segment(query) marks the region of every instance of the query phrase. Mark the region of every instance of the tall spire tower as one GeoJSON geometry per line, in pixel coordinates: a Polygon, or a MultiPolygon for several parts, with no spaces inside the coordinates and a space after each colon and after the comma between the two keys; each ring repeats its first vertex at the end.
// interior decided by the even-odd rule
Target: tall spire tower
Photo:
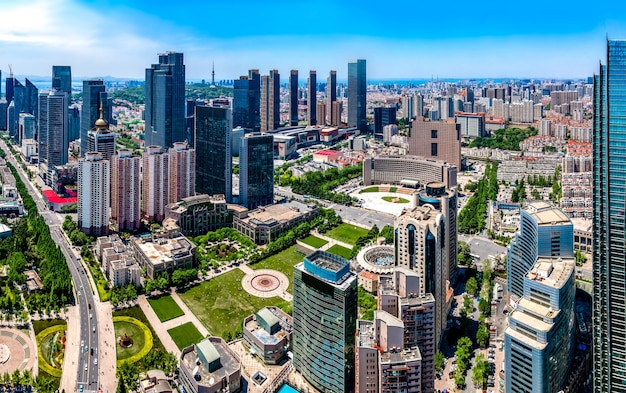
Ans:
{"type": "Polygon", "coordinates": [[[212,81],[211,85],[214,86],[215,86],[215,75],[214,64],[214,60],[212,63],[212,81]]]}

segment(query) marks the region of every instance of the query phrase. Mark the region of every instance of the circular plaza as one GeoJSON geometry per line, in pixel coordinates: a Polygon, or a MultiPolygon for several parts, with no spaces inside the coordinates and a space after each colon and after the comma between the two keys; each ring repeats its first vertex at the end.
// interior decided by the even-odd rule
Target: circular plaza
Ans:
{"type": "Polygon", "coordinates": [[[376,186],[370,186],[362,187],[349,195],[356,198],[361,202],[361,207],[371,210],[399,216],[405,208],[409,208],[414,206],[414,194],[416,190],[411,188],[386,185],[380,185],[376,186]]]}
{"type": "Polygon", "coordinates": [[[257,297],[268,298],[279,296],[285,292],[289,285],[289,281],[286,275],[275,270],[265,269],[261,269],[245,275],[242,281],[243,288],[249,293],[257,297]]]}
{"type": "Polygon", "coordinates": [[[35,359],[37,355],[37,351],[29,336],[19,330],[13,329],[0,329],[0,374],[8,373],[11,374],[16,370],[24,371],[26,369],[33,369],[35,363],[35,359]]]}

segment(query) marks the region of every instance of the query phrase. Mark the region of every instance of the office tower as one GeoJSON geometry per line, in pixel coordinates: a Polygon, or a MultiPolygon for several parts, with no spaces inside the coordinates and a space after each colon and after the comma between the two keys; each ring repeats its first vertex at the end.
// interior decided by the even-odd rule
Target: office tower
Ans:
{"type": "Polygon", "coordinates": [[[140,228],[141,224],[140,200],[141,164],[141,157],[135,154],[129,149],[120,149],[111,159],[111,218],[115,223],[118,231],[134,231],[140,228]]]}
{"type": "Polygon", "coordinates": [[[402,114],[402,118],[407,119],[412,119],[414,116],[414,96],[405,95],[404,97],[403,95],[401,102],[402,114]]]}
{"type": "Polygon", "coordinates": [[[466,89],[465,100],[465,104],[470,104],[466,106],[464,106],[464,111],[466,112],[473,113],[474,111],[474,106],[475,96],[474,91],[471,87],[467,87],[466,89]]]}
{"type": "Polygon", "coordinates": [[[196,177],[196,161],[195,150],[190,148],[186,142],[176,142],[173,147],[169,149],[169,180],[170,184],[169,189],[169,203],[175,203],[185,198],[195,195],[196,177]]]}
{"type": "Polygon", "coordinates": [[[273,203],[274,190],[273,189],[274,178],[273,155],[273,135],[254,133],[245,135],[241,140],[240,155],[239,203],[251,210],[260,206],[269,205],[273,203]]]}
{"type": "MultiPolygon", "coordinates": [[[[406,363],[405,375],[409,371],[408,367],[415,362],[415,356],[411,353],[418,349],[421,360],[421,385],[413,384],[413,391],[428,393],[434,392],[434,357],[436,349],[435,328],[435,299],[431,293],[420,293],[419,283],[421,279],[420,275],[409,269],[397,267],[391,276],[380,276],[378,291],[378,310],[386,312],[401,320],[404,324],[403,341],[403,348],[410,353],[404,356],[397,356],[398,360],[404,360],[398,363],[406,363]]],[[[417,378],[416,373],[411,373],[411,380],[417,378]]]]}
{"type": "Polygon", "coordinates": [[[298,113],[298,70],[291,70],[290,75],[289,83],[290,101],[290,126],[297,126],[299,122],[298,113]]]}
{"type": "Polygon", "coordinates": [[[183,62],[183,53],[168,52],[159,55],[159,64],[152,64],[151,68],[146,69],[145,96],[145,146],[159,145],[164,149],[170,148],[174,142],[190,141],[191,137],[186,133],[185,120],[185,66],[183,62]]]}
{"type": "Polygon", "coordinates": [[[7,129],[7,117],[8,105],[9,105],[7,101],[4,97],[0,97],[0,130],[2,131],[6,131],[7,129]]]}
{"type": "Polygon", "coordinates": [[[221,194],[225,195],[227,203],[232,201],[232,164],[231,143],[232,115],[229,108],[213,106],[196,106],[195,122],[196,158],[196,192],[200,194],[207,194],[212,195],[221,194]]]}
{"type": "Polygon", "coordinates": [[[69,137],[69,142],[74,141],[80,138],[80,107],[76,104],[72,104],[68,109],[68,115],[69,137]]]}
{"type": "Polygon", "coordinates": [[[396,266],[415,271],[420,275],[420,293],[432,293],[436,301],[435,317],[435,338],[437,347],[446,324],[446,318],[448,311],[448,298],[452,293],[451,284],[456,280],[457,250],[457,240],[456,190],[446,190],[444,183],[429,183],[424,191],[415,196],[418,206],[411,209],[406,209],[395,221],[396,234],[394,239],[396,248],[396,266]]]}
{"type": "Polygon", "coordinates": [[[524,278],[539,257],[574,257],[573,245],[574,231],[572,222],[566,214],[558,208],[545,201],[536,201],[520,209],[520,227],[519,231],[509,245],[507,252],[507,289],[514,299],[520,299],[524,294],[524,278]]]}
{"type": "Polygon", "coordinates": [[[349,261],[319,249],[305,257],[303,262],[294,267],[294,299],[293,314],[294,320],[293,347],[293,365],[317,390],[325,392],[354,392],[355,337],[357,313],[357,278],[350,270],[349,261]]]}
{"type": "Polygon", "coordinates": [[[194,130],[195,118],[195,111],[196,101],[192,99],[187,99],[185,105],[185,128],[187,133],[191,136],[188,142],[189,147],[193,148],[195,145],[195,134],[194,130]]]}
{"type": "Polygon", "coordinates": [[[261,79],[258,69],[249,70],[248,76],[242,76],[238,79],[234,81],[233,104],[233,127],[241,127],[250,131],[260,131],[260,111],[261,89],[261,79]]]}
{"type": "Polygon", "coordinates": [[[102,116],[96,121],[94,126],[88,133],[87,148],[87,152],[98,152],[102,154],[104,160],[110,160],[115,153],[116,149],[116,134],[109,131],[107,121],[102,118],[103,114],[101,110],[100,116],[102,116]]]}
{"type": "Polygon", "coordinates": [[[37,112],[38,108],[38,98],[39,90],[30,80],[26,78],[25,80],[24,93],[25,94],[24,99],[23,108],[21,109],[21,113],[29,113],[33,115],[37,118],[38,114],[37,112]]]}
{"type": "Polygon", "coordinates": [[[397,124],[396,115],[396,106],[392,106],[388,107],[374,107],[374,132],[378,137],[382,137],[384,127],[390,124],[397,124]]]}
{"type": "Polygon", "coordinates": [[[366,60],[356,60],[356,62],[348,63],[348,126],[353,127],[357,127],[361,133],[367,133],[367,120],[366,115],[367,103],[366,96],[367,92],[366,75],[366,60]]]}
{"type": "MultiPolygon", "coordinates": [[[[104,236],[108,234],[109,223],[110,189],[111,184],[110,179],[110,161],[104,160],[101,153],[93,152],[87,152],[85,157],[79,160],[78,167],[78,227],[81,231],[90,236],[104,236]]],[[[65,96],[67,93],[59,92],[65,96]]]]}
{"type": "Polygon", "coordinates": [[[57,83],[48,94],[40,94],[39,113],[40,118],[38,131],[39,135],[39,157],[40,163],[45,163],[45,167],[39,167],[48,173],[41,173],[45,179],[47,184],[51,185],[52,179],[51,175],[54,167],[64,165],[68,162],[69,134],[68,113],[68,95],[64,92],[57,89],[57,83]]]}
{"type": "Polygon", "coordinates": [[[598,76],[594,74],[593,149],[593,334],[594,391],[598,393],[603,392],[623,392],[626,385],[626,309],[623,302],[626,297],[626,282],[624,275],[626,242],[624,231],[626,224],[624,212],[625,206],[621,199],[626,187],[622,159],[626,153],[626,148],[621,141],[626,135],[626,125],[622,120],[626,115],[623,90],[626,86],[623,76],[626,72],[626,40],[606,40],[607,53],[606,64],[601,64],[598,76]]]}
{"type": "Polygon", "coordinates": [[[261,120],[260,131],[263,132],[273,130],[278,128],[280,124],[280,76],[277,70],[271,70],[269,75],[265,75],[261,77],[261,105],[260,122],[261,120]]]}
{"type": "Polygon", "coordinates": [[[524,277],[524,295],[509,316],[509,325],[505,331],[504,345],[505,355],[505,392],[510,393],[542,392],[557,393],[566,387],[567,377],[573,357],[575,327],[574,309],[576,285],[574,276],[575,262],[574,257],[539,257],[524,277]]]}
{"type": "Polygon", "coordinates": [[[80,152],[82,156],[88,151],[88,134],[97,120],[100,118],[100,109],[102,108],[103,113],[108,113],[108,96],[105,90],[104,82],[100,79],[96,79],[92,80],[83,80],[82,100],[80,127],[80,152]]]}
{"type": "Polygon", "coordinates": [[[36,118],[32,114],[26,113],[19,113],[19,123],[18,142],[21,146],[22,140],[27,139],[34,139],[36,131],[36,118]]]}
{"type": "Polygon", "coordinates": [[[320,117],[320,123],[323,123],[336,126],[340,124],[341,113],[339,113],[339,122],[335,123],[333,120],[338,118],[335,112],[335,104],[337,101],[337,91],[336,72],[335,70],[331,70],[327,79],[326,94],[326,118],[322,119],[320,117]]]}
{"type": "Polygon", "coordinates": [[[409,154],[437,160],[444,161],[457,166],[457,170],[461,170],[461,148],[460,125],[455,123],[454,119],[450,119],[444,122],[434,121],[428,121],[420,117],[418,117],[410,123],[408,140],[409,146],[409,154]]]}
{"type": "Polygon", "coordinates": [[[317,105],[317,92],[316,71],[311,70],[309,73],[309,77],[307,83],[307,125],[311,126],[317,124],[317,111],[316,113],[317,105]]]}
{"type": "Polygon", "coordinates": [[[320,125],[324,125],[325,120],[323,119],[326,119],[326,105],[324,101],[318,101],[316,105],[317,106],[316,113],[317,119],[321,119],[320,120],[318,124],[320,125]]]}
{"type": "Polygon", "coordinates": [[[420,94],[418,94],[414,96],[413,103],[413,113],[414,117],[423,117],[424,115],[424,97],[420,94]]]}
{"type": "Polygon", "coordinates": [[[19,124],[19,114],[24,112],[26,100],[26,89],[17,79],[13,78],[6,78],[12,80],[12,100],[8,102],[7,121],[7,130],[10,137],[17,139],[19,124]],[[12,105],[13,109],[10,109],[12,105]]]}
{"type": "Polygon", "coordinates": [[[336,101],[332,103],[332,113],[331,124],[335,126],[338,126],[342,125],[342,114],[343,106],[341,101],[336,101]]]}
{"type": "Polygon", "coordinates": [[[6,78],[5,83],[5,88],[6,92],[5,93],[5,97],[7,101],[7,106],[13,100],[14,96],[14,84],[16,80],[13,76],[12,72],[11,72],[9,77],[6,78]]]}
{"type": "Polygon", "coordinates": [[[52,66],[52,80],[59,78],[60,84],[59,89],[63,92],[67,93],[70,100],[71,100],[72,87],[71,76],[71,66],[52,66]]]}
{"type": "Polygon", "coordinates": [[[17,132],[19,128],[19,125],[16,128],[15,124],[16,118],[19,122],[19,114],[16,110],[16,106],[15,99],[8,104],[6,113],[7,123],[7,129],[9,136],[17,138],[17,132]]]}
{"type": "Polygon", "coordinates": [[[167,205],[169,196],[169,167],[168,154],[164,153],[160,146],[148,146],[143,153],[142,178],[142,204],[141,209],[142,217],[150,221],[159,222],[163,220],[165,212],[165,205],[167,205]]]}

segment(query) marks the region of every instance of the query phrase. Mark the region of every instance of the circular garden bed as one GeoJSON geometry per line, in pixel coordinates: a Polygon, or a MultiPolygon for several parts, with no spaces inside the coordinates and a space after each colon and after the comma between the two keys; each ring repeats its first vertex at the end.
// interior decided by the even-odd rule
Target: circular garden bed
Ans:
{"type": "Polygon", "coordinates": [[[66,345],[66,324],[61,325],[56,325],[43,330],[37,335],[36,339],[38,346],[39,367],[44,371],[53,376],[57,377],[61,377],[62,373],[62,368],[66,345]]]}
{"type": "Polygon", "coordinates": [[[153,344],[153,337],[149,328],[143,323],[135,318],[123,316],[115,316],[113,319],[116,342],[116,352],[118,364],[125,363],[133,363],[139,360],[148,354],[152,348],[153,344]]]}

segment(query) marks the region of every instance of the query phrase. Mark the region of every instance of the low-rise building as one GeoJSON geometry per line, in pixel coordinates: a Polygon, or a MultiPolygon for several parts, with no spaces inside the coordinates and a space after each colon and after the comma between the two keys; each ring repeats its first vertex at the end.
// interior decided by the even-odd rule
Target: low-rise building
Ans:
{"type": "Polygon", "coordinates": [[[166,272],[170,274],[175,270],[181,268],[193,268],[195,263],[195,252],[196,246],[183,235],[176,231],[166,236],[158,237],[155,235],[141,237],[131,239],[130,244],[133,249],[135,257],[139,263],[146,271],[146,277],[152,279],[157,278],[162,272],[166,272]]]}
{"type": "Polygon", "coordinates": [[[163,371],[159,370],[149,370],[146,374],[139,382],[139,388],[141,393],[172,393],[173,391],[168,379],[163,371]]]}
{"type": "Polygon", "coordinates": [[[225,196],[221,194],[217,195],[200,194],[185,198],[175,203],[170,204],[165,207],[165,219],[171,218],[175,221],[184,235],[193,237],[206,234],[208,232],[232,225],[232,212],[229,211],[225,196]]]}
{"type": "Polygon", "coordinates": [[[95,250],[96,257],[100,262],[102,267],[111,286],[122,286],[131,283],[137,287],[141,285],[141,269],[131,249],[121,240],[117,234],[97,238],[95,250]]]}
{"type": "Polygon", "coordinates": [[[457,167],[453,165],[444,162],[417,156],[377,156],[379,157],[366,158],[363,163],[363,185],[367,186],[380,184],[403,185],[409,186],[415,188],[420,185],[424,185],[431,182],[441,182],[445,184],[447,188],[455,187],[457,183],[457,167]]]}
{"type": "Polygon", "coordinates": [[[210,337],[197,344],[192,345],[183,349],[179,359],[180,377],[180,382],[188,393],[214,393],[223,392],[236,393],[241,390],[241,362],[238,356],[221,337],[210,337]]]}
{"type": "Polygon", "coordinates": [[[314,217],[319,213],[319,208],[313,204],[306,204],[295,201],[291,201],[284,203],[265,206],[246,212],[243,212],[233,217],[233,228],[256,243],[260,245],[268,243],[276,238],[282,233],[297,225],[314,217]]]}
{"type": "Polygon", "coordinates": [[[265,307],[256,313],[245,318],[243,325],[243,332],[245,342],[252,354],[259,356],[265,364],[279,364],[281,360],[285,357],[291,343],[293,331],[293,318],[288,314],[276,307],[265,307]]]}

